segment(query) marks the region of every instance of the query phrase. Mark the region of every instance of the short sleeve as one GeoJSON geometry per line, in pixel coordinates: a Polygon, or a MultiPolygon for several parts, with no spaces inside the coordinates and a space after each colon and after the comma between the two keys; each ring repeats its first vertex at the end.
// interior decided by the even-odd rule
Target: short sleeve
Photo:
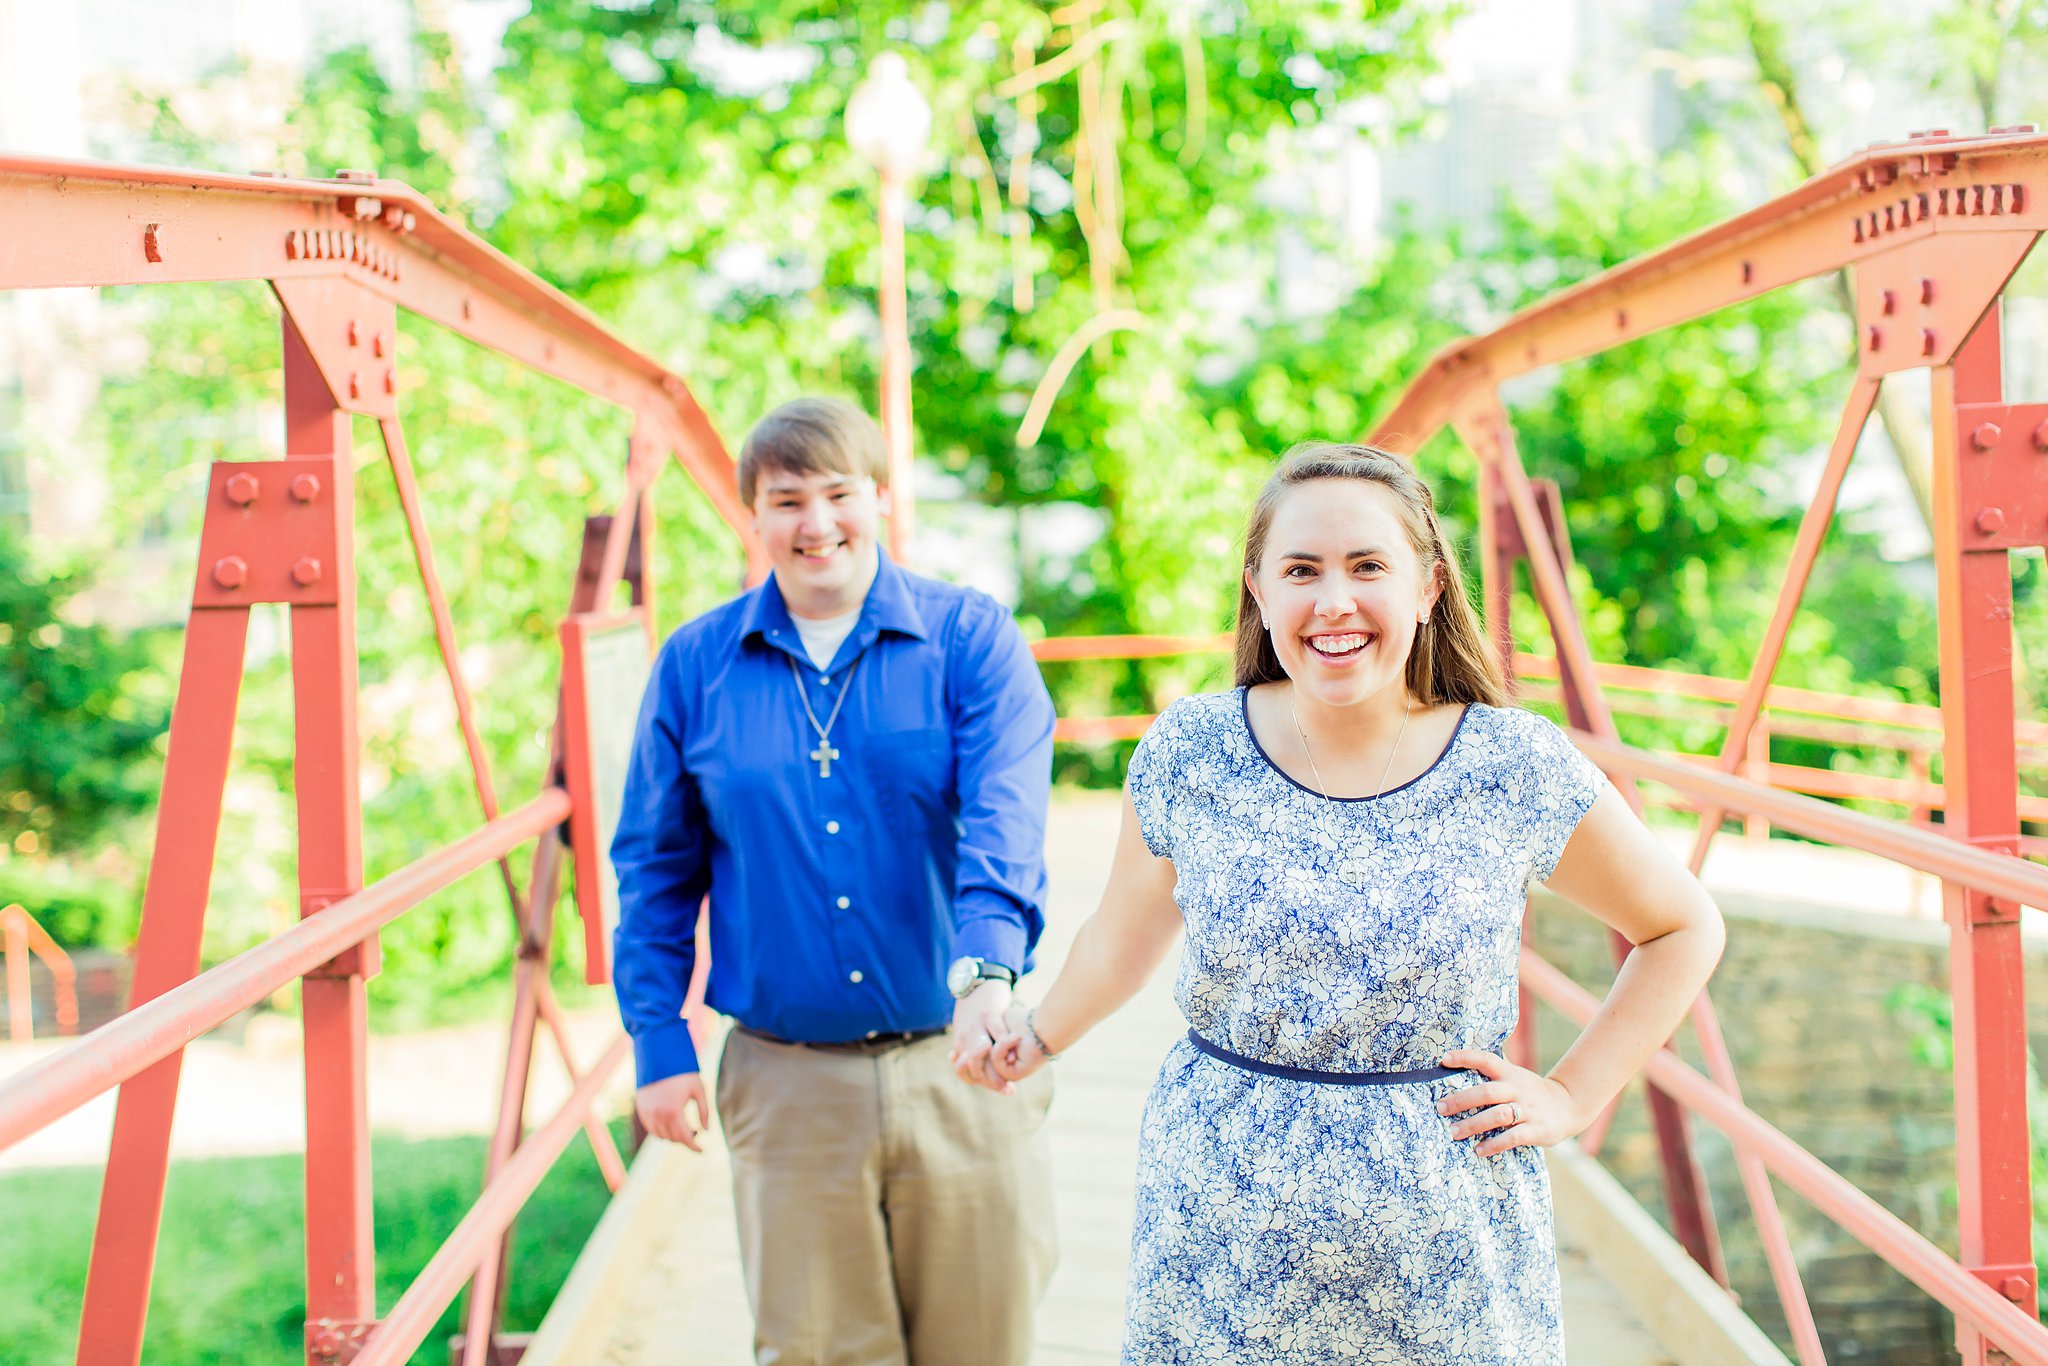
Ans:
{"type": "Polygon", "coordinates": [[[1525,801],[1525,837],[1532,883],[1549,879],[1578,825],[1608,784],[1604,775],[1572,742],[1563,730],[1545,717],[1522,711],[1527,739],[1525,801]]]}
{"type": "Polygon", "coordinates": [[[1176,703],[1158,717],[1139,741],[1127,768],[1126,785],[1139,821],[1141,833],[1148,850],[1158,858],[1171,858],[1169,802],[1173,784],[1172,777],[1173,759],[1180,727],[1175,711],[1182,704],[1176,703]]]}

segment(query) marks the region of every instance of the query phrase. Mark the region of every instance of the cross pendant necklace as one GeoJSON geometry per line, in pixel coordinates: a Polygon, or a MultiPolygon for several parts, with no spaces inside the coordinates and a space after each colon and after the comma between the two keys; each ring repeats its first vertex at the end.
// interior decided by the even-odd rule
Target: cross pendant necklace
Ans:
{"type": "Polygon", "coordinates": [[[858,663],[857,659],[841,673],[841,692],[829,716],[823,724],[819,722],[806,693],[801,672],[794,658],[786,655],[805,715],[818,737],[818,746],[809,752],[808,758],[818,764],[820,778],[830,778],[832,761],[841,757],[841,752],[831,745],[829,735],[850,692],[850,678],[858,663]]]}

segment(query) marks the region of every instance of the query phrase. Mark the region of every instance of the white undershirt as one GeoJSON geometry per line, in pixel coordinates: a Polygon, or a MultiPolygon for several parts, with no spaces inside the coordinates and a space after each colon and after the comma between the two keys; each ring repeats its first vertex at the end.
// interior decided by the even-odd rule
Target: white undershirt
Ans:
{"type": "Polygon", "coordinates": [[[821,672],[829,666],[840,646],[851,633],[858,621],[862,609],[858,607],[848,613],[828,618],[812,619],[792,615],[792,621],[808,656],[821,672]]]}

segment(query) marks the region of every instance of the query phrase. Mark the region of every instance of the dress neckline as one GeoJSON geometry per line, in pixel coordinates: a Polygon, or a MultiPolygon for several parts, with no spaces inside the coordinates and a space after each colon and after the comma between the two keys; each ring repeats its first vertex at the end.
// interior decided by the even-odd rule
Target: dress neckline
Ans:
{"type": "Polygon", "coordinates": [[[1473,708],[1469,703],[1464,706],[1451,735],[1440,752],[1420,773],[1406,782],[1378,793],[1359,796],[1329,796],[1299,782],[1274,761],[1257,736],[1249,717],[1249,686],[1240,686],[1240,718],[1246,735],[1253,747],[1272,772],[1292,786],[1312,797],[1333,802],[1369,802],[1394,795],[1418,784],[1438,768],[1454,749],[1473,708]]]}

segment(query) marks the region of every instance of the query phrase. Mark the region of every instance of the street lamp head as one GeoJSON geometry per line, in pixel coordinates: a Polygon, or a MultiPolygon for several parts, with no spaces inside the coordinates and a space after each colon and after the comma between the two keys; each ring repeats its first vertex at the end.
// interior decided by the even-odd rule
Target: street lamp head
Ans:
{"type": "Polygon", "coordinates": [[[916,170],[926,150],[931,124],[931,110],[925,98],[910,78],[905,60],[895,52],[882,52],[872,61],[867,74],[850,98],[845,115],[846,136],[850,145],[886,179],[905,179],[916,170]]]}

